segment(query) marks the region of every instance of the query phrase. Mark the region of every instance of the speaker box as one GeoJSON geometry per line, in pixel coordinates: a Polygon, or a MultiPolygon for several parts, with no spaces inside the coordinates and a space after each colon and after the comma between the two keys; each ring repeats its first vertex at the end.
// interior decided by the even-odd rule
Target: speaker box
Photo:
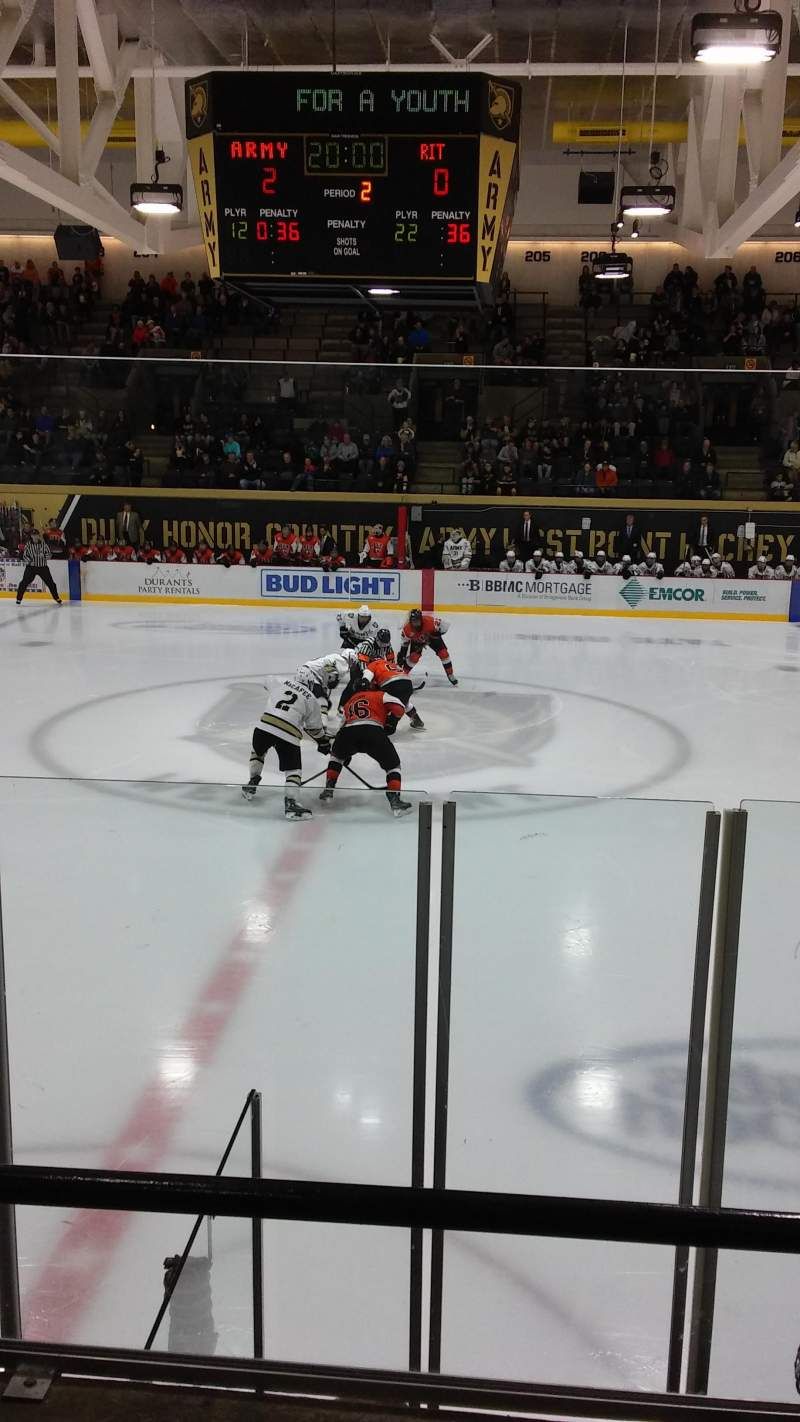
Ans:
{"type": "Polygon", "coordinates": [[[615,175],[613,171],[586,171],[582,170],[579,175],[578,194],[578,204],[608,205],[613,202],[615,186],[615,175]]]}
{"type": "Polygon", "coordinates": [[[55,229],[54,238],[57,255],[60,260],[75,261],[96,261],[102,254],[102,245],[98,231],[94,227],[83,225],[67,225],[61,224],[55,229]]]}

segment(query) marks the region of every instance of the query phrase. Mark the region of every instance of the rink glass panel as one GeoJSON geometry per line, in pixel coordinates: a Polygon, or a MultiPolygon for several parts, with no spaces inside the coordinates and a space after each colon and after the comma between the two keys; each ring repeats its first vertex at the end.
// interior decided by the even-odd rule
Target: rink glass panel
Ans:
{"type": "MultiPolygon", "coordinates": [[[[800,1207],[800,1178],[797,1163],[800,1140],[800,1041],[798,1034],[800,955],[798,917],[797,864],[800,851],[800,805],[789,802],[744,801],[747,825],[722,1202],[723,1206],[797,1212],[800,1207]]],[[[797,1306],[797,1257],[723,1252],[719,1254],[709,1390],[720,1395],[797,1402],[792,1364],[800,1339],[797,1306]]]]}
{"type": "MultiPolygon", "coordinates": [[[[237,785],[3,779],[0,783],[0,840],[15,1156],[17,1163],[213,1173],[249,1088],[263,1093],[263,1174],[277,1177],[403,1185],[410,1184],[417,851],[417,815],[392,819],[383,796],[348,787],[345,774],[332,812],[300,825],[284,821],[281,789],[263,789],[254,804],[244,803],[237,785]]],[[[299,1360],[401,1367],[407,1365],[409,1241],[406,1232],[266,1223],[264,1237],[267,1352],[299,1360]]],[[[123,1245],[90,1235],[88,1243],[101,1259],[91,1286],[74,1303],[67,1341],[141,1345],[159,1307],[163,1259],[183,1247],[191,1221],[174,1218],[158,1227],[144,1217],[129,1221],[123,1245]]],[[[233,1221],[220,1225],[214,1268],[214,1296],[231,1304],[217,1330],[232,1353],[250,1350],[249,1229],[233,1221]]],[[[65,1222],[52,1211],[23,1211],[20,1228],[23,1311],[59,1252],[65,1222]]],[[[319,782],[302,793],[317,811],[319,782]]],[[[246,765],[248,728],[241,730],[241,751],[246,765]]],[[[324,766],[317,755],[306,773],[324,766]]]]}
{"type": "MultiPolygon", "coordinates": [[[[677,1202],[688,1041],[706,811],[702,803],[588,800],[457,793],[450,1063],[446,1184],[454,1188],[677,1202]]],[[[586,1385],[664,1387],[674,1251],[641,1246],[549,1240],[509,1240],[445,1236],[442,1370],[586,1385]]]]}

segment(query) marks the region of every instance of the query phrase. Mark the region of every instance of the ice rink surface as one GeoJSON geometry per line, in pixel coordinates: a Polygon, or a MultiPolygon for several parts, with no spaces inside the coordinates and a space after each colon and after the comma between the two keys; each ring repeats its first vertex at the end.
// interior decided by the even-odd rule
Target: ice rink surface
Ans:
{"type": "MultiPolygon", "coordinates": [[[[0,846],[16,1157],[20,1163],[212,1171],[250,1087],[264,1093],[264,1171],[283,1178],[410,1182],[416,855],[416,817],[393,821],[383,800],[344,780],[329,814],[308,787],[311,823],[285,823],[279,792],[242,802],[251,730],[264,705],[263,682],[337,646],[334,613],[113,605],[0,605],[3,729],[0,745],[0,846]]],[[[455,796],[458,815],[447,1181],[451,1186],[672,1201],[676,1198],[704,812],[748,801],[800,801],[799,632],[787,624],[459,615],[447,635],[460,685],[453,689],[427,653],[428,684],[417,698],[426,733],[397,732],[406,787],[414,798],[455,796]]],[[[663,1387],[673,1266],[667,1249],[458,1236],[446,1239],[442,1366],[444,1370],[619,1387],[663,1387]]],[[[793,803],[751,806],[724,1203],[797,1209],[800,1090],[796,873],[800,812],[793,803]]],[[[399,1367],[407,1366],[408,1239],[399,1232],[276,1224],[266,1227],[267,1345],[271,1357],[399,1367]]],[[[140,1347],[161,1300],[161,1259],[182,1247],[189,1221],[22,1210],[19,1219],[23,1299],[29,1336],[140,1347]]],[[[722,1260],[711,1383],[721,1393],[793,1399],[796,1264],[755,1257],[722,1260]]],[[[249,1224],[219,1221],[214,1228],[213,1300],[218,1353],[247,1353],[251,1342],[249,1224]]],[[[311,744],[303,751],[306,775],[324,768],[311,744]]],[[[244,1143],[228,1169],[248,1173],[244,1143]]],[[[376,785],[377,766],[354,764],[376,785]]]]}

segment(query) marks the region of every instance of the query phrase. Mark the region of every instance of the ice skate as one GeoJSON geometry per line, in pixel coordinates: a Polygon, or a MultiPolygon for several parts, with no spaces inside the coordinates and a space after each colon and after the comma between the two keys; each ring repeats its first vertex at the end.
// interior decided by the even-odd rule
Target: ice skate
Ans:
{"type": "Polygon", "coordinates": [[[320,793],[319,800],[325,802],[329,802],[333,800],[334,791],[332,787],[327,787],[320,793]]]}
{"type": "Polygon", "coordinates": [[[411,803],[401,799],[399,792],[395,791],[387,791],[387,797],[392,812],[395,817],[399,817],[411,811],[412,807],[411,803]]]}
{"type": "Polygon", "coordinates": [[[300,820],[311,816],[311,810],[299,804],[291,796],[285,796],[284,807],[285,818],[292,820],[300,820]]]}
{"type": "Polygon", "coordinates": [[[421,717],[417,711],[409,709],[408,716],[409,724],[413,730],[420,730],[425,729],[425,724],[421,717]]]}
{"type": "Polygon", "coordinates": [[[259,782],[252,779],[248,784],[241,787],[242,796],[246,801],[250,801],[254,799],[259,782]]]}

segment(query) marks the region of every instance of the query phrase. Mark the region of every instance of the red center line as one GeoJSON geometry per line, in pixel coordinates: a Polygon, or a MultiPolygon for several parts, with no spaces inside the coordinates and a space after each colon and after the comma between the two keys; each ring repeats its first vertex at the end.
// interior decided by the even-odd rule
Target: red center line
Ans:
{"type": "MultiPolygon", "coordinates": [[[[300,886],[325,825],[316,818],[304,826],[301,837],[284,846],[273,869],[266,871],[261,891],[270,911],[266,941],[253,941],[243,923],[194,997],[177,1037],[190,1060],[205,1067],[212,1063],[246,990],[261,966],[264,953],[275,947],[275,932],[300,886]]],[[[113,1255],[137,1217],[129,1212],[79,1210],[68,1222],[24,1295],[24,1336],[27,1340],[66,1343],[73,1341],[79,1323],[111,1271],[113,1255]]],[[[157,1075],[148,1081],[100,1163],[100,1169],[148,1171],[158,1170],[194,1095],[157,1075]]]]}

